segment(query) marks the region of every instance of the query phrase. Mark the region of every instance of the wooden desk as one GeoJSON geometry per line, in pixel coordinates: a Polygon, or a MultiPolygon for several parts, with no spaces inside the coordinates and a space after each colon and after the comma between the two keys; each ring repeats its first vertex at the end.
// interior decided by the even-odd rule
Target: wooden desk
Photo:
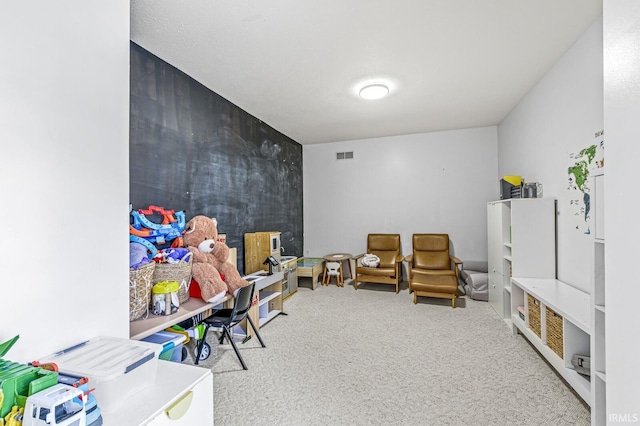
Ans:
{"type": "MultiPolygon", "coordinates": [[[[158,316],[149,313],[147,319],[140,319],[130,323],[130,339],[135,340],[140,340],[150,335],[163,330],[186,319],[190,318],[213,308],[232,299],[228,294],[215,304],[206,302],[199,298],[191,298],[186,302],[182,304],[177,312],[171,315],[165,316],[164,315],[158,316]]],[[[237,248],[229,248],[229,254],[228,261],[237,266],[237,248]]]]}
{"type": "MultiPolygon", "coordinates": [[[[154,315],[150,313],[147,319],[140,319],[130,323],[130,339],[135,340],[141,339],[201,313],[205,313],[205,317],[209,315],[205,312],[234,298],[228,294],[216,303],[208,303],[199,298],[192,297],[185,303],[181,304],[179,310],[171,315],[154,315]]],[[[255,291],[260,297],[259,306],[252,306],[249,314],[258,328],[282,312],[282,296],[281,291],[283,272],[279,272],[267,276],[265,270],[243,277],[250,282],[255,282],[255,291]]],[[[253,336],[253,330],[243,327],[249,336],[253,336]]]]}
{"type": "Polygon", "coordinates": [[[130,323],[130,339],[134,340],[138,340],[165,329],[186,319],[190,318],[213,308],[214,307],[233,298],[228,294],[215,304],[206,302],[199,298],[191,298],[186,302],[182,304],[177,312],[171,315],[154,315],[150,313],[147,319],[140,319],[130,323]]]}

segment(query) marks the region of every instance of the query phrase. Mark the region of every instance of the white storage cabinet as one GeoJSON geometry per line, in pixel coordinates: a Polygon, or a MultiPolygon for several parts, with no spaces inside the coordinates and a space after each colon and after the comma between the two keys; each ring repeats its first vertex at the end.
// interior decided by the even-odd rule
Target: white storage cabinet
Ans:
{"type": "Polygon", "coordinates": [[[496,311],[509,325],[511,317],[511,277],[556,278],[556,211],[555,198],[526,198],[524,199],[511,199],[487,203],[488,231],[489,293],[489,301],[496,311]]]}

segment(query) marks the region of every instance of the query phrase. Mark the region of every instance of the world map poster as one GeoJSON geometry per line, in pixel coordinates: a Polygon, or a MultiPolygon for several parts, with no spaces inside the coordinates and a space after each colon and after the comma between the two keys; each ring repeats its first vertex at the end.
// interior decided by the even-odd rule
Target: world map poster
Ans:
{"type": "Polygon", "coordinates": [[[598,142],[575,152],[569,154],[568,180],[569,206],[572,227],[576,230],[587,235],[591,233],[591,175],[602,173],[604,166],[604,147],[603,132],[599,132],[595,134],[598,142]]]}

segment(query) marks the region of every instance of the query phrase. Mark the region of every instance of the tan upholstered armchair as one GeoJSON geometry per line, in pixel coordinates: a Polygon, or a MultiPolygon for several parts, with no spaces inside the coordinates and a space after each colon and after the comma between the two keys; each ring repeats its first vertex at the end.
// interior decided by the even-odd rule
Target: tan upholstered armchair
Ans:
{"type": "Polygon", "coordinates": [[[417,301],[417,296],[444,298],[450,298],[452,302],[452,307],[455,308],[455,300],[458,294],[458,282],[459,266],[463,262],[449,254],[449,234],[414,234],[412,239],[413,247],[413,252],[404,259],[408,262],[409,276],[409,292],[414,294],[414,305],[417,301]]]}
{"type": "Polygon", "coordinates": [[[367,254],[374,254],[380,258],[379,265],[375,268],[363,266],[358,260],[366,254],[361,254],[354,257],[356,268],[356,272],[354,282],[354,288],[358,290],[358,282],[382,283],[395,285],[396,293],[399,293],[399,288],[401,265],[403,258],[401,254],[400,234],[369,234],[367,240],[367,254]]]}

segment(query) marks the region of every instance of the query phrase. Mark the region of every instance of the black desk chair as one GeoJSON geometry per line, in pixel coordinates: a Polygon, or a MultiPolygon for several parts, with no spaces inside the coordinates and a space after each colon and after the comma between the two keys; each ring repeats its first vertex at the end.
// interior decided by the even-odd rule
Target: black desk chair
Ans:
{"type": "Polygon", "coordinates": [[[218,328],[222,328],[222,334],[218,343],[223,344],[225,335],[232,345],[235,352],[244,370],[248,369],[231,335],[231,328],[239,323],[246,318],[248,323],[252,328],[258,339],[262,347],[266,347],[258,331],[248,313],[253,299],[254,291],[254,282],[246,286],[241,288],[237,291],[233,308],[227,308],[215,311],[211,315],[202,321],[205,325],[205,329],[203,337],[200,341],[195,359],[195,365],[198,365],[207,334],[210,327],[218,328]]]}

